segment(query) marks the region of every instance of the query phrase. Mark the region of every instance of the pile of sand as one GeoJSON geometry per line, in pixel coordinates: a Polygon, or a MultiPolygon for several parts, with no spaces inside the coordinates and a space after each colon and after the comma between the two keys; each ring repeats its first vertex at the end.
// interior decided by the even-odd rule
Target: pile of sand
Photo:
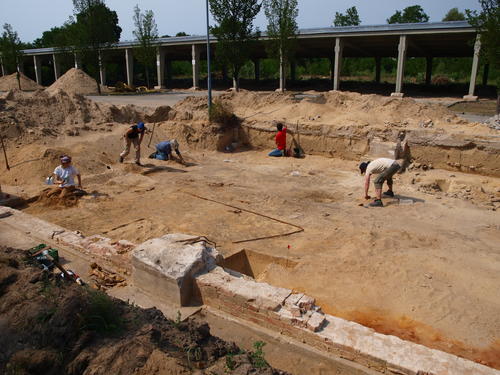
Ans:
{"type": "MultiPolygon", "coordinates": [[[[70,94],[89,95],[97,94],[98,93],[96,80],[89,76],[82,69],[71,68],[55,82],[49,87],[45,90],[50,94],[55,94],[57,91],[62,90],[70,94]]],[[[107,92],[108,90],[106,87],[101,85],[101,92],[107,92]]]]}
{"type": "Polygon", "coordinates": [[[21,92],[17,90],[11,90],[4,99],[0,99],[0,133],[9,138],[17,137],[26,133],[34,135],[35,137],[48,135],[55,136],[65,130],[77,129],[80,124],[87,128],[104,123],[133,123],[144,119],[146,115],[133,105],[118,107],[103,103],[97,103],[80,95],[68,93],[57,89],[52,95],[43,90],[32,93],[21,92]]]}
{"type": "MultiPolygon", "coordinates": [[[[8,91],[14,89],[19,89],[17,78],[17,72],[6,76],[0,77],[0,91],[8,91]]],[[[34,90],[43,89],[43,87],[39,85],[34,81],[29,78],[22,73],[20,73],[21,90],[34,91],[34,90]]]]}

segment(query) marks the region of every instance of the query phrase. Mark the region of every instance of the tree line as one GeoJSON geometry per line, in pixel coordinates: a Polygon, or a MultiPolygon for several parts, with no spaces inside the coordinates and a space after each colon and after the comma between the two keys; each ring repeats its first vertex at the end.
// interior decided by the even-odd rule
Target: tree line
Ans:
{"type": "MultiPolygon", "coordinates": [[[[216,23],[209,30],[218,40],[215,56],[219,66],[228,67],[233,81],[234,88],[238,90],[240,77],[248,68],[249,56],[255,42],[261,33],[254,26],[254,20],[263,8],[268,22],[266,29],[268,40],[266,44],[266,51],[271,60],[266,64],[281,67],[280,87],[285,88],[285,80],[291,62],[295,60],[295,48],[298,31],[297,19],[298,15],[298,0],[209,0],[210,11],[216,23]]],[[[18,71],[19,62],[22,57],[21,49],[34,48],[57,47],[70,59],[76,54],[87,71],[99,81],[99,67],[107,64],[108,53],[103,52],[120,40],[122,30],[119,25],[117,13],[109,8],[103,0],[72,0],[74,8],[73,15],[61,26],[50,29],[32,43],[22,43],[17,34],[9,24],[5,24],[0,43],[0,49],[4,65],[9,72],[18,71]]],[[[499,43],[500,25],[499,6],[500,0],[479,0],[481,11],[477,12],[466,10],[464,14],[456,8],[450,9],[442,21],[468,20],[482,35],[484,57],[495,69],[500,70],[499,43]]],[[[151,85],[150,78],[155,66],[157,42],[159,37],[153,11],[147,10],[142,12],[138,5],[134,9],[133,16],[135,28],[133,32],[137,42],[134,55],[143,69],[147,85],[151,85]]],[[[390,24],[428,22],[429,17],[421,6],[415,5],[397,11],[385,21],[390,24]]],[[[331,26],[338,27],[356,26],[362,23],[356,7],[352,6],[343,13],[336,12],[331,26]]],[[[344,73],[357,72],[366,70],[364,59],[349,59],[348,63],[344,64],[344,73]]],[[[312,69],[312,75],[324,70],[326,62],[314,64],[315,58],[308,63],[298,60],[300,66],[312,69]]],[[[384,64],[387,70],[392,70],[391,59],[386,59],[384,64]]],[[[409,68],[413,65],[420,68],[419,64],[408,63],[409,68]]],[[[188,35],[180,31],[177,36],[188,35]]]]}

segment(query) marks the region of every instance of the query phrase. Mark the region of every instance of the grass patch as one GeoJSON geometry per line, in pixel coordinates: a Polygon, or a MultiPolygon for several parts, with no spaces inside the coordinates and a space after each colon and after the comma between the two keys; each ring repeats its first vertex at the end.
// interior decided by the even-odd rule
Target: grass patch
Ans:
{"type": "Polygon", "coordinates": [[[86,330],[90,330],[103,335],[110,335],[119,333],[123,329],[124,323],[121,317],[121,311],[117,305],[108,295],[103,292],[88,289],[88,309],[82,317],[83,323],[82,328],[86,330]]]}

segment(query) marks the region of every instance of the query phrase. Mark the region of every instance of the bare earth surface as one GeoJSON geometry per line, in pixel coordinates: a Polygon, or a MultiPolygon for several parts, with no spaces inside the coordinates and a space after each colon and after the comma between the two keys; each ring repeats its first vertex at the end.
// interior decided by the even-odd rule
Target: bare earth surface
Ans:
{"type": "MultiPolygon", "coordinates": [[[[59,134],[56,138],[42,137],[24,144],[9,143],[12,171],[2,175],[2,186],[21,186],[27,195],[40,191],[42,181],[57,165],[57,155],[69,151],[74,157],[74,165],[82,171],[84,188],[89,194],[72,207],[48,206],[43,202],[29,204],[25,211],[85,235],[100,234],[137,243],[171,232],[204,235],[216,242],[219,250],[227,257],[244,249],[278,258],[269,262],[255,278],[272,284],[293,289],[315,297],[325,312],[356,321],[376,329],[500,368],[500,246],[500,198],[500,178],[438,169],[414,169],[395,178],[396,199],[386,199],[384,209],[363,207],[362,177],[357,173],[357,161],[309,155],[305,159],[267,157],[267,151],[239,149],[236,153],[217,153],[207,135],[211,128],[200,123],[195,110],[185,114],[188,102],[178,107],[173,119],[159,123],[149,149],[147,136],[143,145],[143,167],[135,166],[130,159],[123,164],[116,162],[122,146],[120,137],[127,124],[103,123],[77,137],[59,134]],[[176,136],[188,165],[147,159],[156,142],[176,136]],[[294,227],[257,215],[261,214],[305,228],[303,232],[289,236],[239,243],[234,242],[289,233],[294,227]],[[403,204],[405,199],[412,199],[414,204],[403,204]]],[[[298,120],[311,127],[319,120],[311,115],[318,112],[323,124],[337,127],[341,123],[357,126],[389,127],[397,121],[399,126],[418,127],[422,120],[431,119],[435,127],[464,134],[497,137],[494,131],[482,125],[464,122],[442,108],[428,106],[412,111],[409,102],[395,102],[386,98],[368,98],[381,103],[368,103],[364,97],[354,104],[362,114],[363,106],[383,107],[377,113],[360,115],[341,109],[352,97],[335,102],[330,110],[315,102],[299,109],[285,98],[280,105],[265,106],[257,100],[252,105],[242,96],[230,100],[240,118],[253,115],[255,123],[289,116],[292,123],[298,120]]],[[[190,108],[197,108],[199,98],[193,98],[190,108]]],[[[266,143],[271,145],[273,133],[269,133],[266,143]]]]}

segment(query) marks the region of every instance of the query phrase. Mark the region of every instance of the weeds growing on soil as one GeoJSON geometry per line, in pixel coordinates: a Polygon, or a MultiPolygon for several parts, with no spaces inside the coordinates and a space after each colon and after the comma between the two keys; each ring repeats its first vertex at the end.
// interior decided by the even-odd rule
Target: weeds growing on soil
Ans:
{"type": "Polygon", "coordinates": [[[100,291],[95,291],[88,289],[89,307],[87,313],[82,317],[83,321],[82,329],[91,330],[104,335],[119,333],[123,327],[123,322],[118,308],[114,301],[106,294],[100,291]]]}
{"type": "Polygon", "coordinates": [[[255,351],[250,353],[250,358],[252,365],[256,367],[257,368],[262,368],[269,367],[269,365],[265,359],[264,355],[263,347],[267,344],[261,341],[257,341],[253,343],[253,347],[255,351]]]}
{"type": "Polygon", "coordinates": [[[224,127],[229,127],[234,125],[237,121],[237,117],[227,105],[221,102],[216,101],[212,105],[209,112],[209,118],[210,122],[216,123],[224,127]]]}

